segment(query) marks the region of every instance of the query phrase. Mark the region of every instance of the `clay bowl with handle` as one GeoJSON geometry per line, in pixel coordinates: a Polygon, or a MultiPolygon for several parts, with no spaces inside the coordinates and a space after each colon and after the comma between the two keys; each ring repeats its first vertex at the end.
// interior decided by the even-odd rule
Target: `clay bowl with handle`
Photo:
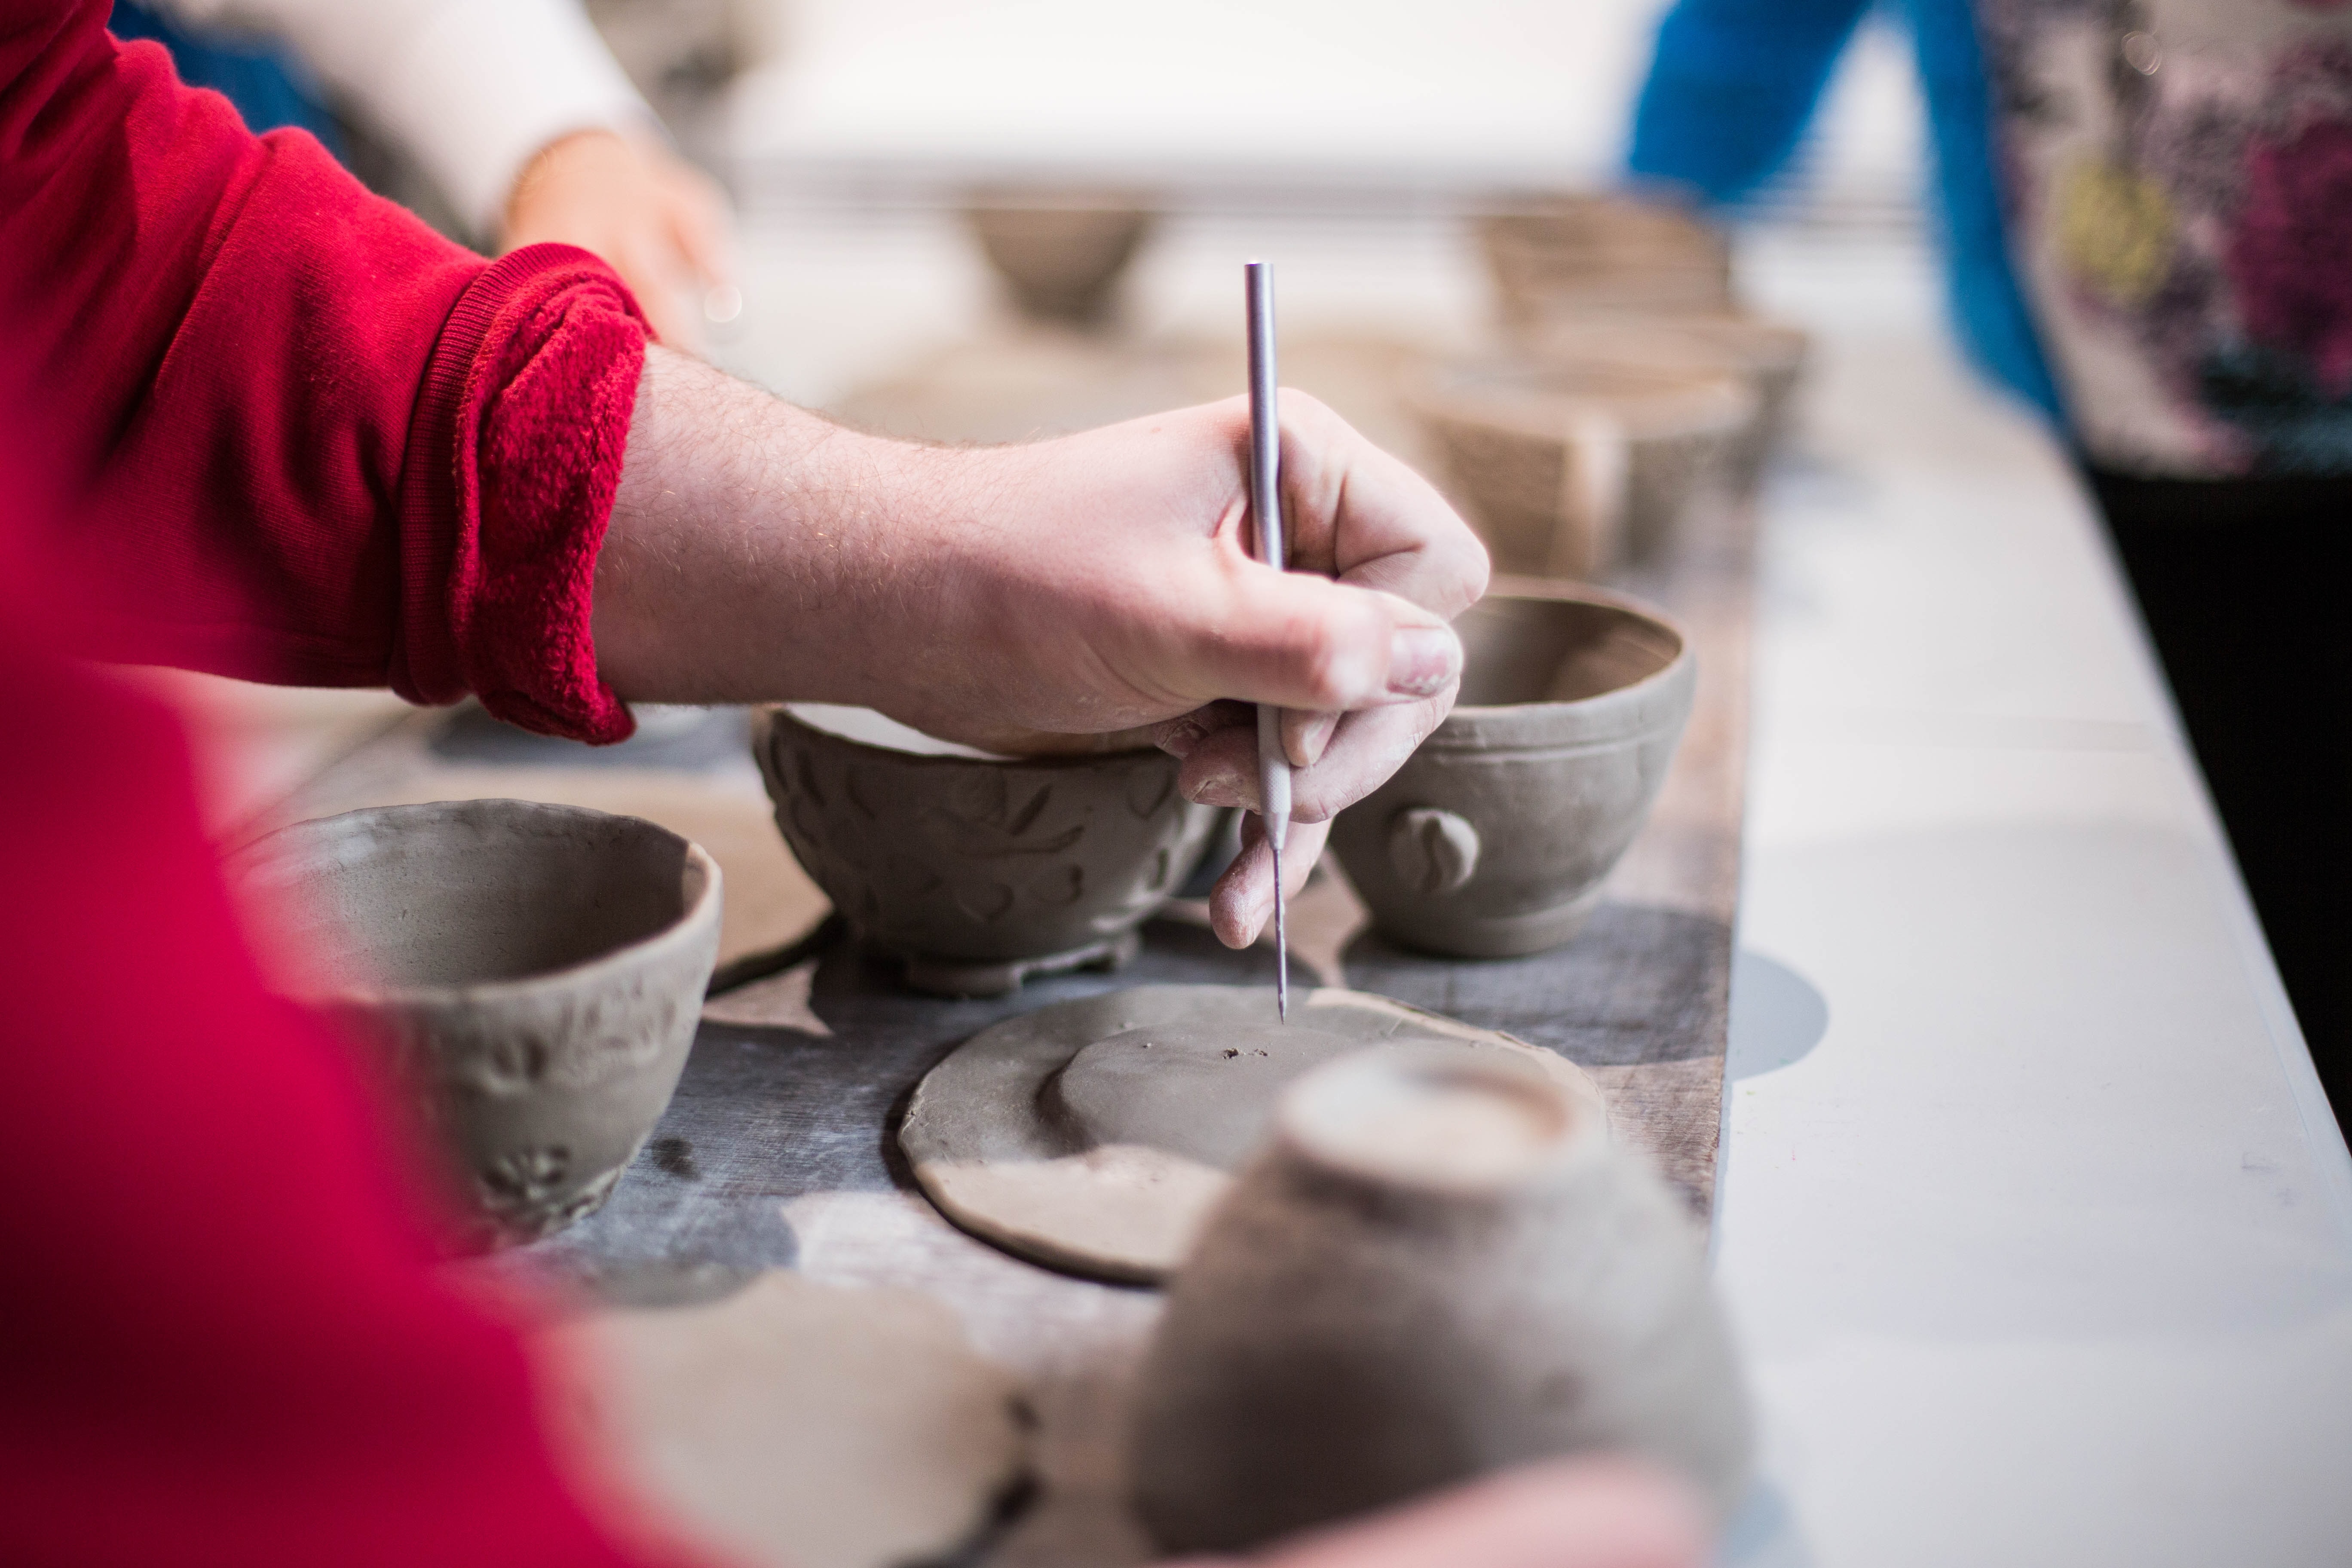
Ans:
{"type": "Polygon", "coordinates": [[[1500,958],[1543,951],[1572,940],[1590,918],[1606,879],[1649,816],[1691,711],[1698,672],[1685,636],[1665,616],[1630,599],[1577,584],[1503,578],[1454,624],[1466,651],[1458,705],[1386,784],[1337,817],[1329,841],[1382,936],[1405,946],[1454,957],[1500,958]]]}
{"type": "Polygon", "coordinates": [[[1132,194],[1037,191],[982,194],[965,206],[964,216],[989,262],[1022,314],[1035,320],[1085,327],[1101,323],[1110,316],[1119,280],[1150,230],[1156,214],[1132,194]]]}
{"type": "Polygon", "coordinates": [[[430,1128],[445,1158],[465,1242],[480,1247],[531,1240],[569,1225],[602,1205],[667,1105],[688,1056],[718,950],[721,882],[719,868],[699,846],[646,821],[583,808],[496,799],[375,808],[295,825],[257,840],[232,858],[231,874],[284,935],[287,969],[278,987],[372,1047],[430,1128]]]}
{"type": "Polygon", "coordinates": [[[1811,351],[1811,336],[1797,326],[1734,311],[1652,313],[1619,310],[1582,310],[1548,316],[1524,323],[1513,336],[1520,351],[1532,360],[1562,364],[1604,364],[1738,377],[1757,393],[1757,412],[1728,458],[1734,489],[1752,494],[1767,459],[1786,436],[1793,400],[1811,351]]]}
{"type": "Polygon", "coordinates": [[[1507,1059],[1354,1055],[1332,1061],[1290,1085],[1276,1106],[1273,1133],[1211,1212],[1176,1275],[1139,1379],[1131,1457],[1139,1515],[1171,1552],[1224,1552],[1387,1506],[1512,1465],[1588,1449],[1635,1454],[1684,1472],[1721,1511],[1740,1497],[1750,1463],[1750,1414],[1737,1356],[1709,1286],[1700,1241],[1685,1206],[1643,1163],[1611,1143],[1601,1108],[1507,1059]]]}
{"type": "Polygon", "coordinates": [[[1589,579],[1620,563],[1650,556],[1666,544],[1693,508],[1729,494],[1738,447],[1758,416],[1758,395],[1733,373],[1603,361],[1563,362],[1515,356],[1429,363],[1407,380],[1403,394],[1438,460],[1441,479],[1486,543],[1496,569],[1515,574],[1589,579]]]}
{"type": "Polygon", "coordinates": [[[1138,950],[1136,928],[1182,886],[1221,820],[1218,809],[1188,803],[1177,791],[1177,760],[1150,748],[1076,755],[1000,757],[936,742],[866,710],[791,704],[763,710],[754,727],[754,749],[780,829],[796,858],[865,945],[904,961],[908,984],[936,995],[984,996],[1008,994],[1032,976],[1086,967],[1116,968],[1138,950]]]}

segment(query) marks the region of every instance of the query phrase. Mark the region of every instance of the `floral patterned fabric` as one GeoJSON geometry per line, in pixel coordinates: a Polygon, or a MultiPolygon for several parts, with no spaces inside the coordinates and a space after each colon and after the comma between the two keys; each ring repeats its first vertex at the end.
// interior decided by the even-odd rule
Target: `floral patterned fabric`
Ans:
{"type": "Polygon", "coordinates": [[[2078,439],[2094,460],[2126,473],[2210,478],[2255,474],[2352,474],[2352,0],[1980,0],[1979,16],[2011,247],[2078,439]]]}

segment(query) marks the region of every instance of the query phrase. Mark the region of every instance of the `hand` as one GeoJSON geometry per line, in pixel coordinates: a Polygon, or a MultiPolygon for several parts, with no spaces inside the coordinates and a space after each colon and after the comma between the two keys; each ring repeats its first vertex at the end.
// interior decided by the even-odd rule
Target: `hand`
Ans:
{"type": "MultiPolygon", "coordinates": [[[[1622,1460],[1589,1458],[1559,1461],[1499,1476],[1365,1521],[1302,1537],[1246,1560],[1257,1568],[1696,1568],[1706,1560],[1706,1536],[1700,1507],[1685,1487],[1653,1468],[1622,1460]]],[[[1236,1563],[1190,1560],[1162,1568],[1241,1568],[1236,1563]]]]}
{"type": "Polygon", "coordinates": [[[633,292],[659,342],[691,353],[701,347],[702,301],[709,290],[733,284],[727,200],[713,180],[661,148],[610,131],[595,130],[564,136],[542,150],[521,173],[509,197],[501,240],[502,252],[532,243],[561,242],[589,249],[612,266],[633,292]]]}
{"type": "MultiPolygon", "coordinates": [[[[1162,742],[1185,753],[1186,788],[1202,797],[1254,799],[1254,740],[1217,701],[1265,702],[1341,721],[1293,724],[1300,834],[1285,867],[1303,879],[1332,813],[1378,786],[1449,709],[1461,674],[1461,645],[1446,623],[1484,592],[1487,563],[1477,540],[1428,484],[1309,398],[1283,395],[1286,512],[1295,572],[1273,573],[1245,550],[1247,406],[1241,398],[1032,445],[973,448],[923,447],[845,431],[688,361],[656,351],[650,354],[622,481],[596,574],[594,632],[604,677],[626,699],[687,700],[820,700],[870,705],[929,733],[999,750],[1032,750],[1043,733],[1097,736],[1181,719],[1162,742]]],[[[1268,856],[1244,855],[1213,900],[1219,935],[1237,945],[1254,938],[1273,896],[1268,856]]]]}

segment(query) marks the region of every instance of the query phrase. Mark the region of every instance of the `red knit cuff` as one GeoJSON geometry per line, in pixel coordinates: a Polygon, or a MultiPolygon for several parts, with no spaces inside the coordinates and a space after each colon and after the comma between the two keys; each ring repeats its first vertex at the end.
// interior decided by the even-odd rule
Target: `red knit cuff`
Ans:
{"type": "Polygon", "coordinates": [[[520,248],[489,266],[461,296],[440,333],[409,432],[401,497],[402,615],[391,670],[392,686],[413,702],[446,703],[472,691],[490,712],[528,729],[601,743],[625,739],[635,727],[627,709],[598,676],[591,626],[593,572],[622,469],[647,336],[641,313],[619,278],[592,254],[562,245],[520,248]]]}

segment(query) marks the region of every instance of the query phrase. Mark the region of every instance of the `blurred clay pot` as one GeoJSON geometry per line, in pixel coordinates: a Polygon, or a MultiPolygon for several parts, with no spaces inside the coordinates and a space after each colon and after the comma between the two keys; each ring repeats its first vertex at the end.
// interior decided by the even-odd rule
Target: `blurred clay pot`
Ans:
{"type": "Polygon", "coordinates": [[[1751,492],[1769,455],[1786,435],[1793,397],[1810,352],[1810,335],[1799,327],[1738,313],[1650,315],[1594,310],[1526,323],[1516,341],[1529,359],[1560,364],[1601,364],[1739,377],[1758,396],[1757,414],[1732,451],[1729,462],[1734,486],[1743,494],[1751,492]]]}
{"type": "Polygon", "coordinates": [[[1432,364],[1407,384],[1405,398],[1423,426],[1452,490],[1487,544],[1497,571],[1586,579],[1664,547],[1692,508],[1731,487],[1733,460],[1758,416],[1758,394],[1730,374],[1601,362],[1554,363],[1523,357],[1432,364]]]}
{"type": "Polygon", "coordinates": [[[1153,224],[1154,212],[1128,196],[1038,193],[974,201],[964,213],[987,258],[1024,313],[1037,320],[1089,326],[1108,318],[1119,279],[1153,224]]]}
{"type": "Polygon", "coordinates": [[[981,996],[1008,994],[1031,975],[1123,963],[1138,948],[1135,928],[1181,887],[1220,818],[1216,808],[1192,805],[1176,791],[1177,760],[1153,749],[1077,756],[1001,758],[946,747],[925,755],[838,732],[853,724],[830,715],[866,710],[783,707],[764,710],[753,743],[781,831],[800,862],[865,943],[904,959],[908,984],[937,994],[981,996]]]}
{"type": "Polygon", "coordinates": [[[1732,301],[1730,251],[1724,233],[1680,208],[1624,195],[1593,195],[1555,197],[1522,210],[1492,216],[1478,222],[1477,232],[1496,291],[1499,310],[1507,321],[1527,321],[1568,309],[1622,309],[1714,311],[1728,309],[1732,301]]]}
{"type": "Polygon", "coordinates": [[[692,1040],[719,940],[720,870],[700,847],[648,821],[590,810],[507,799],[376,808],[296,825],[256,841],[232,859],[231,873],[284,924],[297,971],[283,988],[385,1052],[394,1080],[413,1094],[452,1163],[467,1240],[480,1247],[530,1240],[562,1227],[600,1207],[668,1103],[692,1040]]]}
{"type": "Polygon", "coordinates": [[[1643,825],[1673,759],[1695,698],[1696,666],[1683,633],[1661,615],[1617,595],[1564,584],[1498,579],[1486,596],[1454,623],[1465,647],[1465,670],[1457,706],[1387,784],[1338,816],[1329,841],[1382,936],[1410,947],[1455,957],[1497,958],[1539,952],[1572,940],[1598,903],[1604,880],[1643,825]]]}
{"type": "Polygon", "coordinates": [[[1648,1168],[1610,1144],[1602,1111],[1534,1071],[1496,1062],[1354,1056],[1328,1064],[1291,1086],[1277,1107],[1273,1136],[1213,1210],[1169,1289],[1166,1310],[1141,1373],[1132,1458],[1139,1513],[1162,1547],[1174,1553],[1240,1552],[1280,1535],[1389,1506],[1509,1466],[1589,1448],[1634,1453],[1684,1471],[1725,1512],[1743,1489],[1749,1462],[1749,1412],[1737,1358],[1707,1281],[1703,1250],[1684,1206],[1648,1168]]]}

